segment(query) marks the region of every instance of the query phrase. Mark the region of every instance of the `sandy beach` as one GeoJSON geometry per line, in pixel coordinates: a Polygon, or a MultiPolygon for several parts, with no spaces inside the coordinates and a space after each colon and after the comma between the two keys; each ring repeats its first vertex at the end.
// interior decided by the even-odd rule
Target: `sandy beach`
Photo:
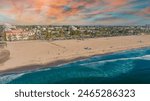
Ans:
{"type": "Polygon", "coordinates": [[[140,36],[123,36],[117,37],[97,38],[93,39],[77,40],[67,40],[47,41],[24,41],[8,42],[7,48],[6,49],[10,51],[10,56],[9,60],[2,64],[0,64],[0,72],[2,73],[6,71],[21,70],[25,70],[30,69],[39,68],[56,65],[58,64],[65,63],[68,61],[72,61],[78,59],[86,58],[91,56],[105,54],[119,51],[133,49],[135,48],[148,47],[150,46],[150,35],[142,35],[140,36]]]}

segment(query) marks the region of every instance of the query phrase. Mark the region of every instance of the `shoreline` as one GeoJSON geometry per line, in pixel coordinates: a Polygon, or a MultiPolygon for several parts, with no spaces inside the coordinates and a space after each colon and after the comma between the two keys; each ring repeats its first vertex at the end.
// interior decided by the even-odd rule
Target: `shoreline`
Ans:
{"type": "Polygon", "coordinates": [[[39,69],[42,69],[50,67],[52,68],[55,66],[61,65],[75,61],[81,60],[96,56],[105,55],[123,51],[125,51],[137,49],[150,47],[150,35],[142,35],[138,36],[124,36],[114,37],[94,38],[82,40],[68,40],[48,41],[42,41],[38,40],[34,41],[26,41],[8,42],[8,45],[6,49],[10,51],[10,59],[3,64],[0,64],[0,75],[5,75],[5,74],[22,72],[27,71],[31,71],[39,69]]]}
{"type": "Polygon", "coordinates": [[[52,68],[56,66],[70,63],[76,61],[78,61],[86,59],[97,56],[102,56],[111,54],[125,51],[130,51],[134,50],[139,49],[149,48],[150,46],[144,46],[142,47],[129,49],[116,51],[115,52],[111,52],[102,54],[97,54],[89,56],[84,57],[80,57],[68,60],[56,60],[58,61],[48,63],[44,65],[32,65],[24,66],[13,69],[2,71],[0,71],[0,76],[3,75],[11,74],[20,73],[31,71],[42,69],[52,68]]]}

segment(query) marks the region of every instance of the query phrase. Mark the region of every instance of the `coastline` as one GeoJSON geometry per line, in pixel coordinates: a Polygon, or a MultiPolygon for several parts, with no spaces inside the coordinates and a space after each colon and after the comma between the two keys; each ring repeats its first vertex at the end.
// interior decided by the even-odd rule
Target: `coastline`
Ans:
{"type": "Polygon", "coordinates": [[[32,65],[24,66],[13,69],[2,71],[0,71],[0,75],[5,75],[10,74],[23,72],[32,71],[40,69],[53,68],[53,66],[56,66],[65,64],[75,61],[83,60],[89,58],[96,56],[100,56],[107,55],[119,52],[126,51],[134,50],[139,49],[149,48],[150,46],[146,46],[144,47],[134,48],[125,50],[121,50],[119,51],[113,52],[102,54],[97,54],[85,57],[79,57],[74,59],[66,60],[60,60],[53,62],[48,63],[44,65],[32,65]]]}
{"type": "MultiPolygon", "coordinates": [[[[89,52],[85,52],[85,54],[82,53],[81,55],[77,56],[71,56],[70,58],[66,59],[56,59],[55,61],[49,62],[48,62],[44,64],[38,65],[40,64],[34,64],[30,65],[22,66],[15,68],[3,70],[0,71],[0,75],[3,75],[11,73],[15,73],[19,72],[30,71],[38,69],[43,69],[49,67],[51,67],[59,65],[64,64],[75,61],[84,59],[89,58],[95,56],[104,55],[113,53],[122,51],[131,50],[137,49],[150,47],[150,42],[146,43],[148,44],[143,43],[145,44],[139,44],[131,46],[125,46],[118,48],[112,48],[112,46],[109,50],[101,51],[103,50],[99,51],[101,50],[96,50],[90,51],[89,49],[89,52]]],[[[149,35],[148,37],[150,37],[149,35]]],[[[100,37],[99,39],[101,39],[100,37]]],[[[92,40],[94,40],[93,38],[92,40]]]]}

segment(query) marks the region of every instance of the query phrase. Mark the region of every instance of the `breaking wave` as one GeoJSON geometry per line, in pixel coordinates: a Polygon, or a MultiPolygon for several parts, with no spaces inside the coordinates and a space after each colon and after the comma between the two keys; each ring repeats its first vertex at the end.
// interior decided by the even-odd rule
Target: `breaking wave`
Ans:
{"type": "Polygon", "coordinates": [[[24,75],[24,73],[20,73],[22,74],[14,74],[4,75],[2,76],[1,74],[0,79],[0,84],[4,84],[8,83],[13,80],[18,78],[24,75]]]}

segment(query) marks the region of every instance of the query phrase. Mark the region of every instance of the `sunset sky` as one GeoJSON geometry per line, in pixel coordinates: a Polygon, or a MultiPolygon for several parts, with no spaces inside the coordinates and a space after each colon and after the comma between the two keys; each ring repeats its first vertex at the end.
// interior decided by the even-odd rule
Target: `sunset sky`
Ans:
{"type": "Polygon", "coordinates": [[[150,24],[150,0],[0,0],[0,24],[6,23],[15,24],[44,24],[69,25],[137,25],[150,24]]]}

